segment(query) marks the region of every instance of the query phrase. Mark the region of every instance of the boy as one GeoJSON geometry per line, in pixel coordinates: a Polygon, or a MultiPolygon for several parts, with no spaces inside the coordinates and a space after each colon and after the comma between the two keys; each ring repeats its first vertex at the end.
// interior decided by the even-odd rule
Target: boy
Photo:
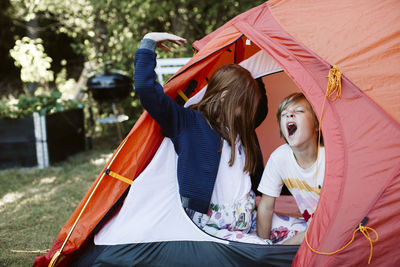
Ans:
{"type": "Polygon", "coordinates": [[[277,243],[290,244],[299,244],[303,241],[306,228],[306,224],[304,222],[302,228],[290,229],[294,224],[298,224],[298,221],[292,221],[288,224],[288,218],[279,222],[282,217],[273,214],[275,198],[279,196],[284,183],[294,197],[299,208],[306,222],[308,221],[317,204],[323,181],[325,168],[325,156],[324,147],[321,146],[318,152],[318,133],[319,125],[318,120],[309,103],[302,93],[294,93],[283,99],[278,107],[277,114],[277,118],[279,123],[281,136],[285,139],[286,143],[275,150],[271,155],[266,166],[260,183],[258,189],[263,194],[258,207],[257,222],[257,233],[261,238],[269,239],[271,234],[271,239],[277,243]],[[287,227],[278,227],[280,223],[284,223],[285,220],[287,227]],[[273,232],[282,230],[285,229],[285,234],[273,232]],[[274,240],[278,234],[279,238],[274,240]]]}

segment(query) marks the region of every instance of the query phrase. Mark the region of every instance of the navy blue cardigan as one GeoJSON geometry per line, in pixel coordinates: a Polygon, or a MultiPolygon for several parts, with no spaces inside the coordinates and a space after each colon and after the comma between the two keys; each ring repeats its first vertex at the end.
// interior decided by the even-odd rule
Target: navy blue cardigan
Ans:
{"type": "Polygon", "coordinates": [[[156,75],[154,71],[156,64],[156,53],[150,48],[139,48],[136,52],[134,61],[135,67],[134,79],[135,85],[135,91],[139,96],[142,105],[161,127],[164,133],[172,140],[176,152],[178,156],[177,175],[179,186],[179,192],[183,201],[183,206],[202,213],[207,213],[209,206],[218,170],[220,160],[221,138],[217,132],[211,127],[200,113],[194,110],[180,106],[164,93],[162,86],[156,82],[156,75]]]}

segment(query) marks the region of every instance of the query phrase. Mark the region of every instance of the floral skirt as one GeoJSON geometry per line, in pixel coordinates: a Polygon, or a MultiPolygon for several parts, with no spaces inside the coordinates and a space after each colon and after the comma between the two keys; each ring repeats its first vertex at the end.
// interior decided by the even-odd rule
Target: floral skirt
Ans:
{"type": "Polygon", "coordinates": [[[279,215],[274,213],[272,219],[272,223],[270,235],[270,239],[273,244],[280,244],[292,237],[296,235],[297,233],[305,231],[307,227],[307,224],[303,218],[296,218],[285,216],[279,215]]]}
{"type": "Polygon", "coordinates": [[[241,200],[236,202],[232,205],[226,205],[211,203],[208,213],[204,214],[187,209],[185,210],[189,216],[197,226],[207,233],[216,237],[232,241],[261,244],[272,244],[271,240],[265,240],[257,236],[255,232],[256,226],[255,195],[253,191],[251,191],[241,200]]]}

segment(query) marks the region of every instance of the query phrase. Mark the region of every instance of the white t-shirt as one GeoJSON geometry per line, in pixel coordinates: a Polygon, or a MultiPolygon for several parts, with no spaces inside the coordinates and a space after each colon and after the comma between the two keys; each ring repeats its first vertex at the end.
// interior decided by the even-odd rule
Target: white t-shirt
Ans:
{"type": "MultiPolygon", "coordinates": [[[[231,148],[228,143],[224,140],[222,150],[220,162],[211,200],[211,203],[216,204],[233,205],[235,202],[244,200],[251,189],[251,179],[248,173],[244,173],[243,170],[245,163],[245,154],[239,137],[238,137],[235,145],[236,149],[235,154],[235,160],[233,166],[229,166],[229,162],[231,155],[231,148]]],[[[187,107],[200,101],[206,92],[207,86],[204,87],[204,88],[186,102],[184,106],[187,107]]]]}
{"type": "Polygon", "coordinates": [[[231,205],[238,201],[244,199],[251,189],[251,180],[249,174],[242,172],[245,164],[245,152],[239,138],[237,139],[235,147],[235,160],[233,165],[229,167],[229,162],[231,155],[231,148],[228,143],[224,140],[221,155],[219,167],[217,175],[211,200],[212,203],[219,204],[231,205]]]}
{"type": "Polygon", "coordinates": [[[264,194],[274,197],[279,197],[283,185],[284,183],[294,197],[302,214],[306,209],[310,215],[315,209],[319,199],[319,195],[322,187],[325,171],[325,152],[324,147],[320,147],[318,159],[311,167],[304,169],[299,166],[295,158],[292,150],[288,144],[284,144],[276,149],[271,155],[268,161],[258,188],[258,190],[264,194]],[[316,173],[317,163],[318,165],[318,174],[316,180],[316,173]]]}

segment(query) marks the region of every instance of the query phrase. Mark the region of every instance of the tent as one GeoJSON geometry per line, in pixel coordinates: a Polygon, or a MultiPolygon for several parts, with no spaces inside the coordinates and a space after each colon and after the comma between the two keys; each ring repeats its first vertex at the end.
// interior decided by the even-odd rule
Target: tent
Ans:
{"type": "MultiPolygon", "coordinates": [[[[154,228],[142,230],[141,241],[130,246],[128,250],[120,247],[120,257],[130,254],[129,265],[155,263],[166,266],[218,264],[224,266],[260,265],[327,266],[364,266],[370,260],[371,266],[400,266],[400,249],[398,244],[400,192],[400,76],[398,65],[400,61],[400,2],[395,0],[319,1],[271,0],[236,17],[215,31],[193,44],[198,53],[165,84],[165,92],[178,101],[182,93],[191,98],[206,85],[208,77],[223,63],[249,63],[253,75],[257,73],[264,76],[271,111],[275,111],[277,103],[290,92],[301,90],[310,102],[318,116],[322,115],[321,121],[326,153],[325,179],[319,202],[307,233],[309,245],[305,242],[300,246],[264,246],[220,240],[199,232],[185,221],[176,232],[165,236],[151,235],[154,228]],[[342,76],[337,97],[325,97],[330,69],[339,70],[342,76]],[[367,227],[365,235],[355,230],[361,223],[367,227]],[[353,238],[351,244],[342,249],[353,238]]],[[[35,259],[35,266],[46,266],[56,252],[62,250],[57,262],[58,266],[66,265],[70,257],[79,250],[98,228],[127,196],[128,189],[144,183],[145,179],[140,179],[142,172],[146,172],[148,164],[167,144],[157,125],[145,111],[121,144],[58,235],[50,252],[35,259]]],[[[257,130],[265,161],[273,149],[282,143],[272,113],[257,130]]],[[[143,193],[142,203],[150,202],[150,193],[143,193]]],[[[176,194],[171,194],[169,202],[176,202],[176,194]]],[[[176,220],[183,214],[173,213],[176,220]]],[[[172,187],[177,185],[172,182],[164,186],[172,187]]],[[[141,215],[140,207],[136,210],[141,215]]]]}

